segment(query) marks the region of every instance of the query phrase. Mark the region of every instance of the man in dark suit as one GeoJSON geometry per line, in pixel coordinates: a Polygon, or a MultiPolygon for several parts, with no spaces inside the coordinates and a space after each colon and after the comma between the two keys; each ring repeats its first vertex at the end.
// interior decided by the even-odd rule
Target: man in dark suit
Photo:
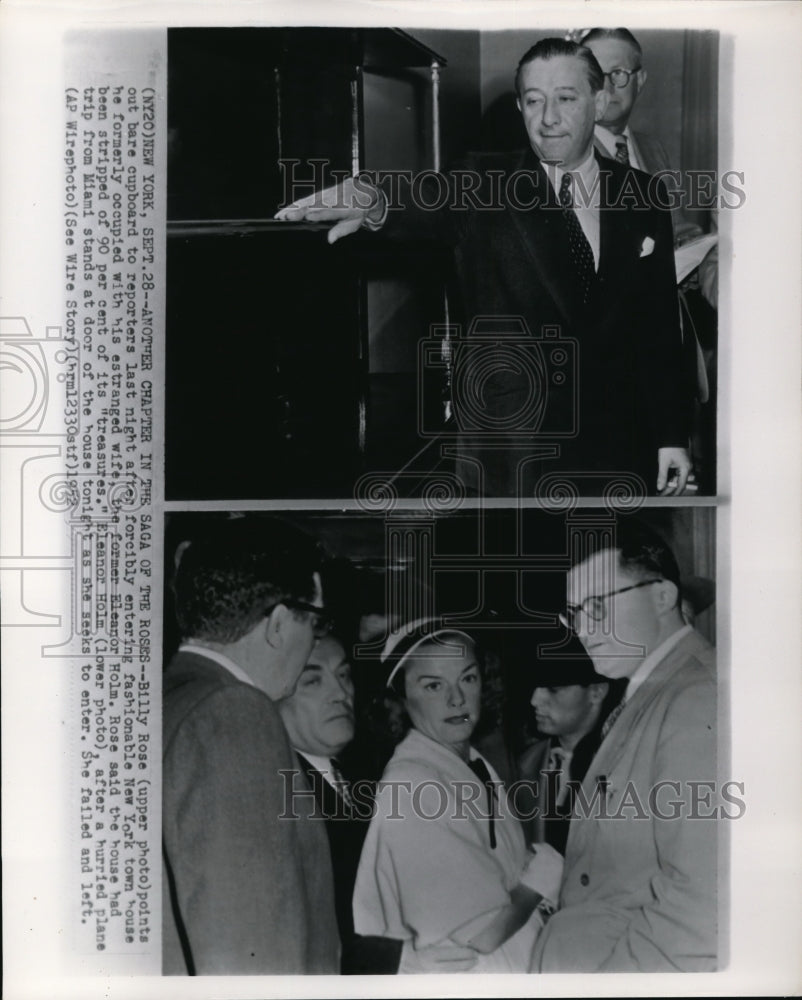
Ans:
{"type": "Polygon", "coordinates": [[[339,972],[339,949],[332,874],[325,831],[311,813],[288,821],[286,775],[297,766],[275,702],[292,692],[315,640],[325,625],[316,546],[290,524],[272,520],[243,518],[224,522],[182,548],[174,582],[176,615],[183,642],[165,672],[163,710],[163,970],[165,974],[291,974],[339,972]]]}
{"type": "MultiPolygon", "coordinates": [[[[336,909],[342,947],[342,972],[353,972],[354,933],[352,903],[355,879],[370,812],[370,801],[358,804],[367,810],[355,809],[351,789],[341,770],[339,757],[354,737],[354,686],[344,648],[337,638],[331,635],[317,641],[293,694],[278,703],[278,707],[308,786],[312,791],[321,813],[325,817],[334,875],[336,909]]],[[[304,792],[296,785],[293,790],[296,797],[304,792]]]]}
{"type": "Polygon", "coordinates": [[[681,583],[677,562],[665,541],[649,527],[622,517],[615,528],[589,537],[578,561],[568,574],[566,623],[574,628],[600,674],[628,680],[625,696],[603,726],[601,744],[589,767],[570,822],[559,906],[535,945],[532,971],[693,971],[712,972],[717,965],[717,817],[723,807],[713,797],[717,788],[716,687],[713,648],[683,620],[681,610],[681,583]]]}
{"type": "Polygon", "coordinates": [[[385,183],[382,196],[360,180],[305,198],[279,211],[277,219],[331,221],[330,243],[362,227],[381,228],[389,238],[433,237],[452,246],[459,291],[455,307],[467,333],[452,343],[452,407],[458,434],[458,469],[470,489],[484,494],[529,496],[542,472],[586,473],[580,485],[583,492],[600,492],[622,472],[640,476],[643,492],[682,493],[691,466],[688,454],[689,402],[684,384],[670,216],[660,205],[666,194],[647,175],[593,155],[594,126],[607,105],[603,74],[590,49],[559,39],[545,39],[523,55],[516,76],[516,90],[531,147],[522,155],[476,157],[446,178],[435,175],[414,178],[407,193],[385,183]]]}
{"type": "Polygon", "coordinates": [[[574,637],[568,640],[574,649],[563,646],[560,659],[542,659],[535,666],[535,685],[531,700],[537,726],[542,738],[527,748],[518,759],[515,805],[527,830],[527,839],[536,843],[545,841],[564,855],[576,787],[584,778],[591,761],[599,746],[604,721],[620,699],[623,686],[598,674],[578,640],[574,637]]]}

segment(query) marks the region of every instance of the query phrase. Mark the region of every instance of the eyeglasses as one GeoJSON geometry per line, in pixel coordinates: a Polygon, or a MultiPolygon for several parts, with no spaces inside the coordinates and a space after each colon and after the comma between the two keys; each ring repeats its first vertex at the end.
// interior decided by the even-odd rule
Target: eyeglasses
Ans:
{"type": "Polygon", "coordinates": [[[623,89],[628,86],[631,77],[643,68],[639,66],[631,70],[627,70],[620,68],[614,69],[608,73],[604,73],[605,77],[609,78],[613,86],[617,89],[623,89]]]}
{"type": "Polygon", "coordinates": [[[317,639],[322,638],[329,634],[334,624],[332,616],[325,608],[313,605],[307,602],[290,598],[286,598],[270,606],[265,612],[266,617],[280,604],[291,610],[305,612],[312,617],[313,636],[317,639]]]}
{"type": "Polygon", "coordinates": [[[577,620],[580,611],[584,612],[589,618],[595,621],[601,621],[606,615],[606,600],[612,597],[656,583],[662,582],[662,578],[655,578],[609,592],[605,594],[588,596],[580,605],[568,604],[565,614],[560,614],[559,618],[562,624],[573,632],[577,632],[578,628],[577,620]]]}

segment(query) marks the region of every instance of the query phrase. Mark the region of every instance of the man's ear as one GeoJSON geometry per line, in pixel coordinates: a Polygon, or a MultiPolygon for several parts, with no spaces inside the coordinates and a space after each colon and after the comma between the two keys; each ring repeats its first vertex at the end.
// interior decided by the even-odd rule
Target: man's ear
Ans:
{"type": "Polygon", "coordinates": [[[521,103],[520,96],[516,96],[516,105],[520,113],[523,113],[521,103]]]}
{"type": "Polygon", "coordinates": [[[279,649],[283,646],[286,628],[286,619],[289,612],[285,605],[278,603],[271,611],[264,621],[262,626],[264,639],[268,645],[275,649],[279,649]]]}
{"type": "Polygon", "coordinates": [[[601,90],[597,91],[594,98],[595,104],[595,120],[598,121],[602,119],[607,109],[609,95],[606,89],[602,88],[601,90]]]}
{"type": "Polygon", "coordinates": [[[637,92],[636,96],[640,94],[644,87],[646,83],[648,76],[647,70],[641,69],[635,74],[636,78],[637,92]]]}
{"type": "Polygon", "coordinates": [[[605,682],[599,682],[590,684],[588,689],[591,700],[594,705],[599,704],[604,701],[609,691],[609,684],[605,682]]]}
{"type": "Polygon", "coordinates": [[[667,614],[675,609],[679,611],[679,591],[677,585],[667,579],[663,579],[662,581],[654,586],[654,599],[656,603],[656,609],[659,615],[667,614]]]}

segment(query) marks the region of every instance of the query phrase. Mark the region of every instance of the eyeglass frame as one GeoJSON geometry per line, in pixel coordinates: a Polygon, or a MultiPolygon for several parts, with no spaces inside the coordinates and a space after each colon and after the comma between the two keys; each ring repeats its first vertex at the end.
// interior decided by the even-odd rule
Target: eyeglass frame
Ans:
{"type": "Polygon", "coordinates": [[[625,89],[629,84],[632,77],[643,69],[641,65],[632,70],[627,70],[621,67],[617,67],[609,72],[603,74],[604,78],[609,78],[615,90],[616,89],[625,89]],[[622,84],[617,84],[613,79],[613,74],[626,74],[626,81],[622,84]]]}
{"type": "Polygon", "coordinates": [[[566,604],[566,614],[560,613],[558,616],[561,623],[572,632],[577,633],[577,628],[574,623],[579,612],[584,612],[589,619],[598,622],[603,620],[607,613],[607,608],[603,602],[612,597],[656,583],[663,583],[665,578],[654,578],[603,594],[587,596],[580,604],[566,604]],[[597,601],[602,602],[601,609],[598,614],[592,613],[586,607],[587,603],[597,601]]]}
{"type": "Polygon", "coordinates": [[[281,604],[290,610],[306,612],[314,616],[313,634],[316,639],[324,638],[330,633],[334,623],[332,614],[324,607],[313,605],[304,601],[292,598],[286,598],[275,602],[264,611],[266,618],[281,604]]]}

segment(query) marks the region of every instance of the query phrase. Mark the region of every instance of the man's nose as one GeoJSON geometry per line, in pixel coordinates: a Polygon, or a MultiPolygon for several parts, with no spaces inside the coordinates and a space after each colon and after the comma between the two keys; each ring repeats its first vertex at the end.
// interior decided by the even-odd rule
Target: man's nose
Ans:
{"type": "Polygon", "coordinates": [[[553,98],[547,98],[544,105],[543,118],[543,123],[548,126],[560,123],[560,115],[559,104],[557,100],[553,98]]]}
{"type": "Polygon", "coordinates": [[[538,708],[542,707],[545,696],[545,689],[537,686],[534,691],[530,701],[531,706],[537,710],[538,708]]]}

